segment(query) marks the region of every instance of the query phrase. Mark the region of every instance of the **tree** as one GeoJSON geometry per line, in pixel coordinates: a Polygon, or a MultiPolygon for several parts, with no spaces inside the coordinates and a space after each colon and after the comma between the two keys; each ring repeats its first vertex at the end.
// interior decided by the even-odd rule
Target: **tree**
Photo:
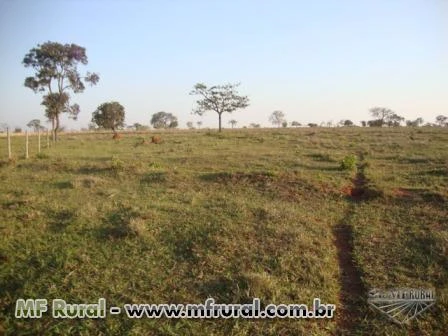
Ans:
{"type": "Polygon", "coordinates": [[[237,121],[233,119],[229,121],[229,125],[230,123],[233,129],[234,127],[237,123],[237,121]]]}
{"type": "Polygon", "coordinates": [[[108,102],[100,105],[92,114],[92,122],[96,123],[100,127],[108,129],[112,129],[112,130],[116,135],[116,130],[121,127],[124,127],[125,111],[124,107],[120,103],[116,102],[108,102]]]}
{"type": "Polygon", "coordinates": [[[32,119],[27,125],[27,127],[32,128],[33,128],[35,132],[40,131],[38,130],[42,130],[45,128],[41,125],[41,121],[38,119],[32,119]]]}
{"type": "Polygon", "coordinates": [[[318,127],[318,124],[314,123],[308,123],[307,125],[310,127],[318,127]]]}
{"type": "Polygon", "coordinates": [[[436,118],[436,122],[439,126],[444,127],[448,126],[448,117],[447,117],[443,115],[438,115],[436,118]]]}
{"type": "Polygon", "coordinates": [[[286,120],[282,122],[282,127],[285,128],[288,126],[288,122],[286,120]]]}
{"type": "Polygon", "coordinates": [[[199,129],[200,129],[202,125],[202,121],[197,121],[196,123],[199,129]]]}
{"type": "Polygon", "coordinates": [[[362,127],[366,127],[367,126],[367,122],[365,121],[361,121],[361,123],[362,127]]]}
{"type": "Polygon", "coordinates": [[[391,109],[382,107],[374,107],[369,110],[372,116],[378,119],[377,125],[380,124],[382,124],[380,126],[384,125],[386,122],[394,113],[391,109]]]}
{"type": "Polygon", "coordinates": [[[302,124],[296,121],[292,121],[291,124],[291,126],[296,127],[300,127],[301,125],[302,124]]]}
{"type": "Polygon", "coordinates": [[[248,97],[239,95],[236,89],[240,84],[228,84],[209,87],[202,83],[198,83],[190,93],[190,95],[197,95],[202,97],[196,101],[197,107],[193,112],[201,116],[207,111],[213,111],[218,114],[219,124],[219,132],[221,132],[221,117],[223,112],[231,113],[239,109],[243,109],[249,106],[249,101],[248,97]]]}
{"type": "Polygon", "coordinates": [[[417,127],[423,124],[424,122],[424,120],[423,119],[419,117],[418,119],[417,117],[417,119],[413,121],[411,120],[407,120],[406,122],[406,126],[411,127],[417,127]]]}
{"type": "Polygon", "coordinates": [[[404,121],[404,118],[394,113],[393,114],[387,117],[387,125],[390,127],[396,127],[400,126],[402,121],[404,121]]]}
{"type": "Polygon", "coordinates": [[[384,123],[384,121],[380,119],[374,119],[376,120],[371,120],[367,121],[367,125],[370,127],[382,127],[384,123]]]}
{"type": "Polygon", "coordinates": [[[99,74],[87,72],[83,78],[78,71],[78,67],[79,63],[86,65],[88,61],[85,48],[79,46],[75,44],[62,44],[55,42],[47,42],[32,49],[25,56],[22,63],[27,67],[31,67],[35,72],[34,77],[26,77],[24,85],[31,89],[36,93],[44,93],[41,105],[45,106],[46,117],[52,122],[52,129],[57,139],[57,133],[60,127],[60,117],[61,113],[68,113],[71,118],[76,119],[80,109],[78,104],[70,105],[70,97],[69,92],[71,91],[75,94],[83,92],[85,88],[84,81],[94,85],[99,81],[99,74]]]}
{"type": "Polygon", "coordinates": [[[343,126],[349,126],[349,127],[354,125],[354,123],[350,120],[344,120],[343,126]]]}
{"type": "Polygon", "coordinates": [[[193,129],[194,128],[193,123],[194,122],[188,121],[186,124],[189,129],[193,129]]]}
{"type": "Polygon", "coordinates": [[[251,123],[250,126],[250,127],[255,128],[260,128],[260,124],[255,123],[251,123]]]}
{"type": "Polygon", "coordinates": [[[157,129],[164,128],[174,128],[178,126],[177,116],[176,118],[172,113],[161,111],[152,115],[151,121],[150,122],[153,127],[157,129]]]}
{"type": "Polygon", "coordinates": [[[273,125],[277,125],[279,128],[285,120],[285,115],[282,111],[278,110],[277,110],[273,112],[269,118],[269,120],[273,125]]]}

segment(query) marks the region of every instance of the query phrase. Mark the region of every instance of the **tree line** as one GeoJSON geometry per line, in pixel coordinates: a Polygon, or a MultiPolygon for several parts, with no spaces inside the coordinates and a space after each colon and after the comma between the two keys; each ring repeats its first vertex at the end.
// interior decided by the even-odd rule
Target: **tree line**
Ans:
{"type": "MultiPolygon", "coordinates": [[[[49,41],[30,50],[25,56],[22,63],[25,67],[34,69],[34,76],[26,77],[24,85],[35,92],[42,94],[42,104],[45,108],[45,116],[51,124],[51,129],[56,140],[57,134],[61,129],[60,120],[62,113],[68,114],[69,118],[76,120],[80,110],[79,104],[71,104],[71,94],[83,93],[87,83],[94,87],[100,80],[98,73],[86,72],[83,76],[77,68],[81,65],[88,65],[88,60],[85,48],[74,44],[63,44],[49,41]]],[[[249,98],[244,95],[240,95],[237,89],[240,83],[209,86],[203,83],[197,83],[189,94],[198,97],[193,113],[200,116],[209,111],[217,113],[218,117],[218,130],[222,131],[222,113],[231,113],[239,109],[246,109],[249,105],[249,98]]],[[[113,101],[100,104],[92,114],[92,123],[88,128],[106,128],[115,131],[124,127],[125,109],[119,102],[113,101]]],[[[369,110],[374,119],[361,122],[362,126],[379,127],[387,126],[392,127],[400,126],[405,119],[390,109],[383,107],[374,107],[369,110]]],[[[150,123],[155,128],[178,128],[178,119],[171,113],[161,111],[152,115],[150,123]]],[[[277,110],[270,115],[269,120],[275,127],[288,127],[284,112],[277,110]]],[[[43,129],[39,119],[33,119],[26,125],[36,131],[43,129]]],[[[443,126],[448,126],[448,117],[441,115],[436,117],[436,125],[443,126]]],[[[414,120],[406,120],[406,126],[421,126],[424,122],[421,117],[414,120]]],[[[352,126],[355,124],[350,120],[342,120],[337,126],[352,126]]],[[[239,123],[233,118],[229,123],[233,129],[239,123]]],[[[296,127],[303,126],[298,121],[292,121],[290,125],[296,127]]],[[[146,127],[138,123],[133,124],[136,129],[146,127]]],[[[250,127],[258,128],[261,124],[251,123],[250,127]]],[[[187,128],[193,128],[193,122],[187,122],[187,128]]],[[[308,123],[309,128],[320,126],[313,123],[308,123]]],[[[199,129],[203,122],[197,122],[199,129]]],[[[332,126],[328,122],[325,126],[332,126]]]]}

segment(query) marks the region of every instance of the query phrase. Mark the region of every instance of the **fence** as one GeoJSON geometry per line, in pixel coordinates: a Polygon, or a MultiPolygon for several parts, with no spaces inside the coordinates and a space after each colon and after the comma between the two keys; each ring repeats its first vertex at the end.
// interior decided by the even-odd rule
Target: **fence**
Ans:
{"type": "MultiPolygon", "coordinates": [[[[12,138],[16,138],[11,136],[11,132],[9,128],[7,128],[6,133],[8,157],[9,161],[13,158],[12,143],[12,138]]],[[[49,132],[51,131],[47,130],[45,135],[44,136],[46,135],[46,149],[50,148],[51,144],[54,144],[55,140],[55,136],[54,132],[49,132]],[[52,134],[51,138],[52,138],[50,143],[50,133],[52,134]]],[[[25,130],[25,156],[24,154],[25,160],[29,158],[30,147],[29,132],[25,130]]],[[[37,153],[40,153],[42,148],[41,143],[42,132],[38,129],[37,136],[37,153]]]]}

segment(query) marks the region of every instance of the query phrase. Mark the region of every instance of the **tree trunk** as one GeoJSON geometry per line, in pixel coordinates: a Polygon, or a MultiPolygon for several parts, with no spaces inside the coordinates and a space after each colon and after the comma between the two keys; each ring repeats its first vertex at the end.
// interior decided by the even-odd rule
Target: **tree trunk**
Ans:
{"type": "Polygon", "coordinates": [[[56,118],[56,126],[54,130],[55,141],[57,142],[57,133],[59,129],[60,125],[59,115],[57,115],[56,118]]]}
{"type": "Polygon", "coordinates": [[[223,113],[218,113],[219,117],[219,132],[221,132],[221,114],[223,113]]]}

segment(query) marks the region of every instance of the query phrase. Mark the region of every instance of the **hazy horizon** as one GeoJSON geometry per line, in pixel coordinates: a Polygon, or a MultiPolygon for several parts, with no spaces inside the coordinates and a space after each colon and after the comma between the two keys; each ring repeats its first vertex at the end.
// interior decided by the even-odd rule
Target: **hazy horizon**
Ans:
{"type": "Polygon", "coordinates": [[[179,127],[186,128],[186,121],[203,121],[203,127],[217,128],[217,113],[209,112],[203,117],[190,115],[196,98],[188,94],[198,81],[213,85],[240,82],[239,92],[250,97],[250,105],[247,109],[223,115],[223,126],[229,129],[228,120],[235,119],[240,127],[255,123],[270,127],[269,116],[274,110],[282,110],[289,122],[316,123],[349,119],[356,123],[371,119],[367,110],[374,106],[388,107],[407,119],[421,118],[432,123],[438,114],[448,115],[448,3],[442,0],[354,1],[239,1],[217,2],[175,0],[171,1],[0,1],[0,45],[2,52],[0,67],[0,89],[2,93],[0,123],[24,128],[31,119],[45,120],[41,97],[24,86],[24,79],[34,73],[22,65],[23,58],[29,50],[46,41],[77,44],[86,48],[89,64],[78,68],[83,73],[90,71],[99,73],[100,81],[94,88],[87,85],[84,93],[72,95],[72,102],[78,103],[82,109],[77,122],[62,118],[62,124],[68,129],[86,128],[96,107],[106,101],[118,101],[126,108],[126,124],[140,123],[148,125],[152,114],[161,111],[173,113],[179,120],[179,127]]]}

